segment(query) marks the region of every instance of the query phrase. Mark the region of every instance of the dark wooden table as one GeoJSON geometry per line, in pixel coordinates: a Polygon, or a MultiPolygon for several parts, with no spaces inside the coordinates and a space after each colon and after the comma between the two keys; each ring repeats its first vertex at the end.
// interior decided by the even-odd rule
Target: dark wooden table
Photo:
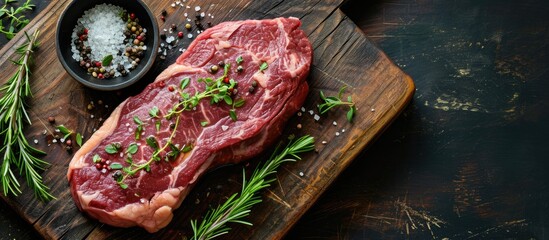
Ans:
{"type": "MultiPolygon", "coordinates": [[[[549,2],[540,0],[532,1],[487,0],[483,1],[413,1],[409,0],[379,1],[351,0],[341,7],[393,61],[414,78],[417,89],[412,103],[382,136],[359,156],[306,215],[298,223],[288,235],[288,239],[500,239],[549,239],[549,164],[546,159],[549,129],[549,2]]],[[[29,239],[38,237],[33,230],[6,206],[0,206],[0,239],[29,239]]]]}

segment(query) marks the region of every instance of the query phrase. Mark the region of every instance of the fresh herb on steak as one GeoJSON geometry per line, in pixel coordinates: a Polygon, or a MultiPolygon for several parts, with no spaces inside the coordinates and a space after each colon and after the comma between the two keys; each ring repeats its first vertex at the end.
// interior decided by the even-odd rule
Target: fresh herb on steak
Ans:
{"type": "Polygon", "coordinates": [[[239,66],[243,61],[243,58],[244,57],[240,56],[236,58],[236,62],[239,66]]]}
{"type": "Polygon", "coordinates": [[[134,116],[133,120],[138,126],[136,127],[135,134],[135,139],[138,140],[140,139],[142,134],[143,128],[144,123],[140,120],[138,116],[134,116]]]}
{"type": "MultiPolygon", "coordinates": [[[[162,159],[169,161],[174,159],[181,153],[185,153],[192,150],[192,144],[184,144],[183,148],[179,149],[173,145],[172,140],[175,134],[181,113],[195,109],[201,100],[209,98],[211,104],[217,104],[222,102],[233,107],[229,110],[229,115],[235,122],[237,119],[236,108],[244,106],[244,100],[240,99],[233,101],[232,94],[237,85],[236,81],[232,79],[228,79],[227,75],[230,70],[230,64],[224,64],[224,74],[215,80],[210,78],[203,78],[197,79],[197,82],[203,82],[205,85],[205,90],[202,92],[197,92],[192,96],[188,93],[180,91],[181,100],[170,109],[164,118],[169,120],[176,116],[175,123],[172,128],[172,132],[169,138],[162,147],[156,138],[152,135],[146,138],[147,145],[152,148],[154,152],[149,160],[142,164],[134,164],[130,154],[126,162],[130,164],[128,167],[123,168],[122,176],[114,178],[120,186],[125,189],[128,185],[123,182],[127,177],[135,175],[141,170],[150,171],[150,164],[155,161],[159,161],[162,159]],[[162,152],[167,152],[162,156],[162,152]]],[[[137,125],[135,137],[138,141],[143,130],[144,123],[138,116],[134,116],[133,120],[137,125]]],[[[150,118],[159,118],[159,108],[153,107],[149,112],[150,118]]],[[[181,79],[180,87],[183,91],[190,82],[190,78],[181,79]]],[[[160,121],[156,121],[156,128],[158,132],[160,128],[160,121]]],[[[208,123],[201,124],[204,126],[208,123]]]]}
{"type": "Polygon", "coordinates": [[[34,190],[35,196],[46,201],[56,198],[49,193],[49,189],[43,182],[43,180],[38,171],[44,170],[48,163],[36,157],[37,155],[45,153],[31,146],[24,135],[24,124],[31,124],[26,108],[26,99],[32,96],[30,81],[30,64],[33,51],[38,45],[37,40],[40,31],[36,30],[30,37],[26,32],[26,41],[14,51],[20,56],[18,60],[13,61],[17,66],[17,70],[0,89],[3,95],[0,99],[0,133],[3,145],[0,149],[3,158],[2,162],[0,180],[2,182],[3,194],[7,195],[11,194],[16,196],[21,193],[20,185],[12,168],[16,166],[20,175],[25,176],[28,186],[34,190]]]}
{"type": "Polygon", "coordinates": [[[154,106],[153,108],[149,110],[149,116],[152,118],[159,118],[158,113],[159,115],[159,111],[158,107],[154,106]]]}
{"type": "Polygon", "coordinates": [[[268,67],[268,66],[267,62],[263,62],[260,66],[260,67],[259,71],[264,72],[264,69],[265,71],[268,67]]]}
{"type": "Polygon", "coordinates": [[[260,196],[258,195],[260,191],[270,186],[270,184],[277,179],[269,177],[274,174],[280,165],[285,162],[291,162],[302,159],[297,154],[314,150],[314,138],[308,135],[300,138],[295,141],[290,140],[290,143],[281,151],[276,150],[269,160],[255,170],[250,179],[246,182],[245,169],[243,169],[243,177],[242,190],[240,194],[236,193],[229,197],[227,201],[214,210],[207,213],[203,220],[199,225],[198,220],[190,220],[194,235],[191,239],[196,240],[202,240],[211,239],[225,234],[229,232],[230,228],[226,226],[229,223],[239,223],[251,226],[253,224],[242,219],[250,214],[252,206],[262,201],[260,196]]]}
{"type": "Polygon", "coordinates": [[[343,93],[346,88],[346,86],[342,86],[339,91],[338,96],[330,96],[326,97],[322,91],[320,91],[320,97],[323,102],[322,104],[318,105],[319,110],[321,115],[327,112],[331,109],[337,106],[345,106],[343,105],[349,106],[349,109],[347,113],[347,120],[351,123],[353,119],[356,111],[356,107],[354,101],[353,103],[352,98],[350,95],[347,97],[347,101],[342,101],[343,93]]]}
{"type": "Polygon", "coordinates": [[[121,148],[121,147],[120,143],[110,143],[112,144],[108,144],[105,148],[105,152],[107,152],[109,154],[114,154],[118,153],[121,148]]]}

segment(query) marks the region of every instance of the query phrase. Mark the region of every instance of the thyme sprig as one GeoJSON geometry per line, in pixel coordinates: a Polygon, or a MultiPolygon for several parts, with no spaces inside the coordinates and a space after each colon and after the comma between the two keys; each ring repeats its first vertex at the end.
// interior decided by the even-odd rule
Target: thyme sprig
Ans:
{"type": "Polygon", "coordinates": [[[277,178],[271,177],[277,170],[280,165],[285,162],[292,162],[301,159],[298,154],[310,151],[314,149],[314,138],[308,135],[300,138],[294,141],[290,140],[290,143],[281,151],[277,148],[269,160],[255,170],[250,179],[246,182],[245,170],[243,170],[243,182],[240,194],[236,193],[229,197],[226,202],[206,214],[202,222],[198,223],[198,220],[191,220],[191,226],[193,230],[193,240],[206,240],[215,238],[228,233],[232,229],[226,225],[229,223],[238,223],[252,226],[252,223],[242,220],[249,215],[252,207],[262,201],[258,194],[263,189],[267,188],[277,178]]]}
{"type": "Polygon", "coordinates": [[[24,135],[24,124],[32,124],[27,112],[25,99],[32,96],[30,85],[30,67],[33,51],[38,45],[37,39],[39,34],[38,29],[30,36],[25,33],[27,39],[25,43],[16,49],[16,53],[20,55],[18,61],[13,61],[18,67],[15,73],[0,90],[4,94],[0,100],[0,135],[3,140],[3,145],[0,151],[3,156],[2,165],[0,171],[0,180],[2,183],[3,193],[6,195],[12,194],[16,196],[21,193],[20,185],[12,169],[14,167],[18,169],[20,174],[24,176],[29,187],[33,189],[36,196],[45,201],[55,199],[55,197],[49,193],[49,188],[44,184],[41,176],[38,171],[44,170],[48,163],[35,156],[40,155],[45,153],[31,146],[24,135]]]}
{"type": "Polygon", "coordinates": [[[339,91],[338,96],[330,96],[326,97],[324,93],[320,90],[320,97],[323,102],[323,103],[318,105],[319,110],[321,115],[327,112],[331,109],[338,106],[349,106],[349,109],[346,116],[348,121],[352,122],[356,112],[356,108],[355,104],[352,100],[352,98],[350,94],[347,98],[347,102],[342,100],[343,94],[346,88],[346,86],[342,86],[339,91]]]}
{"type": "MultiPolygon", "coordinates": [[[[210,104],[216,104],[223,101],[228,105],[233,105],[233,101],[230,90],[234,89],[237,84],[235,80],[227,78],[230,68],[230,64],[225,64],[224,69],[224,74],[217,79],[207,78],[201,78],[196,81],[205,83],[205,91],[198,91],[192,96],[186,92],[181,91],[180,94],[182,98],[180,102],[174,105],[169,111],[165,118],[170,119],[174,115],[180,114],[185,111],[189,111],[196,107],[202,99],[210,98],[210,104]]],[[[184,78],[180,85],[182,90],[186,88],[190,80],[189,78],[184,78]]]]}
{"type": "MultiPolygon", "coordinates": [[[[143,170],[149,172],[152,162],[157,162],[163,159],[167,161],[174,159],[181,153],[189,152],[192,148],[192,144],[186,144],[180,148],[172,143],[175,134],[180,121],[181,113],[192,110],[197,107],[200,101],[209,97],[211,105],[223,102],[231,106],[230,115],[232,119],[236,121],[235,108],[241,107],[244,103],[243,99],[233,101],[231,90],[237,86],[236,81],[227,78],[230,68],[230,64],[225,64],[224,69],[224,74],[215,80],[211,78],[201,78],[196,81],[205,83],[205,91],[198,91],[192,96],[188,93],[184,91],[190,82],[190,78],[185,78],[181,80],[180,89],[181,100],[170,109],[164,117],[165,119],[169,120],[176,116],[175,124],[171,128],[173,129],[167,141],[161,146],[155,137],[151,135],[145,139],[148,146],[153,149],[153,154],[146,162],[139,164],[134,163],[130,152],[125,161],[131,165],[127,167],[122,168],[122,172],[113,176],[121,188],[125,189],[129,186],[124,181],[129,177],[134,175],[143,170]],[[160,154],[166,152],[164,159],[160,154]]],[[[143,130],[144,122],[135,115],[133,119],[137,126],[134,139],[139,140],[143,130]]],[[[162,114],[159,108],[154,106],[148,113],[151,119],[160,119],[162,114]]],[[[156,120],[156,127],[158,132],[160,128],[160,121],[156,120]]]]}
{"type": "Polygon", "coordinates": [[[0,33],[4,34],[8,40],[13,38],[17,32],[28,24],[30,20],[26,18],[25,13],[34,9],[35,5],[31,3],[31,0],[26,0],[22,6],[16,7],[14,10],[13,6],[7,6],[12,3],[17,2],[17,0],[5,0],[4,5],[0,9],[0,33]],[[4,27],[3,19],[6,19],[8,21],[7,28],[4,27]]]}

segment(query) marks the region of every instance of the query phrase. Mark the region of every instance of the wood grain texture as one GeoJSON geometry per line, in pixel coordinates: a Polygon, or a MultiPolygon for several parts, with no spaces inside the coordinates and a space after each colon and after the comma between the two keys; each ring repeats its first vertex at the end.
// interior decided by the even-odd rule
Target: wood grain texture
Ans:
{"type": "MultiPolygon", "coordinates": [[[[214,15],[213,23],[250,18],[257,19],[284,16],[292,16],[300,18],[314,48],[314,58],[309,80],[311,90],[304,108],[316,111],[316,106],[319,102],[318,91],[322,90],[329,95],[335,95],[341,86],[350,86],[345,94],[352,94],[358,108],[354,123],[348,123],[345,119],[345,109],[334,110],[316,122],[309,113],[293,117],[288,124],[285,134],[311,134],[317,138],[317,152],[306,154],[303,160],[297,163],[284,165],[277,175],[278,181],[263,195],[264,202],[254,209],[250,220],[255,227],[234,226],[228,238],[243,238],[260,239],[281,238],[348,164],[388,126],[410,100],[414,90],[413,82],[364,36],[362,32],[339,9],[342,1],[319,0],[301,1],[232,1],[187,1],[188,6],[202,6],[203,10],[214,15]],[[296,124],[302,124],[303,128],[297,129],[296,124]]],[[[113,93],[99,92],[85,88],[71,79],[61,66],[54,51],[55,43],[54,35],[57,18],[69,1],[53,1],[25,30],[41,29],[41,47],[36,53],[32,87],[35,97],[30,103],[32,125],[26,129],[27,138],[40,140],[36,147],[48,152],[44,159],[52,164],[43,174],[45,181],[58,199],[47,203],[40,202],[34,198],[30,189],[24,189],[24,194],[16,198],[2,198],[47,239],[119,239],[170,238],[190,235],[189,220],[201,217],[206,210],[222,201],[232,193],[239,191],[241,179],[241,165],[221,168],[210,172],[202,179],[175,213],[175,218],[169,226],[155,234],[149,234],[140,228],[123,229],[107,226],[87,217],[77,210],[71,198],[65,174],[72,155],[56,144],[47,147],[42,131],[54,131],[46,120],[48,116],[55,116],[57,122],[83,134],[86,140],[98,128],[114,107],[125,98],[142,90],[145,85],[153,81],[156,75],[174,61],[179,54],[176,47],[163,62],[159,60],[140,83],[126,90],[113,93]],[[92,100],[96,107],[90,111],[85,108],[92,100]]],[[[150,1],[145,1],[157,17],[164,8],[169,14],[165,23],[158,20],[161,30],[173,23],[181,24],[184,12],[193,12],[182,8],[170,8],[171,1],[150,1]]],[[[14,67],[8,60],[13,57],[13,47],[24,41],[20,35],[0,50],[0,70],[13,73],[14,67]]],[[[247,171],[252,171],[256,164],[267,157],[260,156],[245,165],[247,171]]],[[[179,42],[181,47],[188,45],[189,39],[179,42]]]]}

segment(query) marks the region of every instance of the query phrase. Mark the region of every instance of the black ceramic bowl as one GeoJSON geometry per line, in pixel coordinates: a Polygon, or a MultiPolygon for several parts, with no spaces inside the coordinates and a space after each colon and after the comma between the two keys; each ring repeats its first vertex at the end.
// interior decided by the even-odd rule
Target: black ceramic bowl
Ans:
{"type": "Polygon", "coordinates": [[[145,4],[140,0],[73,0],[63,12],[59,18],[57,25],[56,38],[56,45],[58,58],[65,69],[74,79],[88,87],[99,90],[117,90],[131,85],[139,80],[150,69],[154,62],[156,55],[159,42],[158,29],[157,23],[154,16],[145,4]],[[147,38],[145,42],[147,48],[144,52],[145,54],[138,66],[127,75],[108,79],[101,79],[92,77],[84,68],[80,67],[78,62],[72,58],[71,43],[71,38],[72,32],[78,21],[85,11],[103,3],[107,3],[121,7],[131,13],[134,13],[139,19],[139,24],[147,29],[147,38]]]}

